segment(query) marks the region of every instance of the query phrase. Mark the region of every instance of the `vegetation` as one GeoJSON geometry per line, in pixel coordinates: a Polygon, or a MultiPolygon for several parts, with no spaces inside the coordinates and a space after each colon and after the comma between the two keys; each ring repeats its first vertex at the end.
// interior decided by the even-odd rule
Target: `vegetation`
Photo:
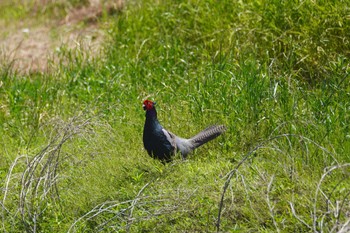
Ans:
{"type": "MultiPolygon", "coordinates": [[[[122,12],[113,16],[104,15],[98,24],[109,33],[102,53],[93,56],[87,51],[62,50],[60,55],[62,63],[52,66],[51,72],[24,74],[11,69],[11,64],[2,63],[0,70],[0,129],[1,231],[6,232],[253,232],[343,232],[349,228],[350,202],[350,93],[349,76],[350,34],[349,7],[347,1],[226,1],[156,1],[128,1],[122,12]],[[181,136],[190,136],[210,124],[222,123],[228,126],[227,134],[197,150],[186,162],[178,158],[166,165],[149,157],[143,148],[142,133],[144,114],[141,104],[145,97],[157,101],[160,121],[167,129],[181,136]]],[[[7,9],[17,10],[18,6],[7,5],[7,9]]]]}

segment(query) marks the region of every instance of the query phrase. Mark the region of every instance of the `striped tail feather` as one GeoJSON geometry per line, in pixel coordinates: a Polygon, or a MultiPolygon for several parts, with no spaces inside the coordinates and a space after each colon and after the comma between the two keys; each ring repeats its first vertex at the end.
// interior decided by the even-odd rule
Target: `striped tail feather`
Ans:
{"type": "Polygon", "coordinates": [[[222,125],[212,125],[200,132],[196,135],[189,139],[190,141],[194,146],[196,148],[204,144],[209,141],[214,139],[226,131],[226,126],[222,125]]]}

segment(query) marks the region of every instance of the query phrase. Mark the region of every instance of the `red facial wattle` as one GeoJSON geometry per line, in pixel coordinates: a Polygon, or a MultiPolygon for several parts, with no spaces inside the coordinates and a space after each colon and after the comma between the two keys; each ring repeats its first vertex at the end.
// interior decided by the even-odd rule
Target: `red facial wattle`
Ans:
{"type": "Polygon", "coordinates": [[[145,100],[143,103],[143,109],[146,110],[150,110],[154,108],[155,102],[153,102],[149,100],[145,100]]]}

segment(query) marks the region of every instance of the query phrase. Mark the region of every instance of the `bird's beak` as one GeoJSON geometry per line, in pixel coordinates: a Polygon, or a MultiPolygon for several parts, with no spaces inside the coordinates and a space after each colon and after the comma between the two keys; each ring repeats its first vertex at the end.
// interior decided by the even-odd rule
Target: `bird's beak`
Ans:
{"type": "Polygon", "coordinates": [[[144,110],[146,110],[146,106],[143,104],[142,106],[144,110]]]}

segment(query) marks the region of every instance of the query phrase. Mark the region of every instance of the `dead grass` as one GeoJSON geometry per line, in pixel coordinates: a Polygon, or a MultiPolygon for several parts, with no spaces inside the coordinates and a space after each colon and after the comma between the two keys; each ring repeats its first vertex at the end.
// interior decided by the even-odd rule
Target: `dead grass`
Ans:
{"type": "Polygon", "coordinates": [[[57,118],[52,121],[53,127],[48,144],[39,152],[35,156],[25,155],[21,155],[16,158],[10,167],[10,171],[7,175],[4,188],[4,194],[1,205],[3,208],[2,218],[3,222],[3,227],[5,230],[5,222],[11,222],[12,225],[15,218],[20,219],[25,226],[28,232],[37,232],[40,227],[40,220],[44,214],[47,208],[47,204],[50,200],[54,202],[59,202],[60,197],[57,182],[61,179],[60,170],[67,156],[61,155],[63,145],[70,142],[75,137],[79,135],[87,138],[89,134],[93,134],[91,119],[85,119],[83,115],[72,117],[67,123],[57,118]],[[12,209],[9,198],[18,195],[18,209],[12,209]],[[21,184],[19,194],[15,192],[18,182],[21,184]],[[15,168],[24,170],[20,173],[14,172],[15,168]],[[5,220],[5,213],[13,218],[5,220]]]}

